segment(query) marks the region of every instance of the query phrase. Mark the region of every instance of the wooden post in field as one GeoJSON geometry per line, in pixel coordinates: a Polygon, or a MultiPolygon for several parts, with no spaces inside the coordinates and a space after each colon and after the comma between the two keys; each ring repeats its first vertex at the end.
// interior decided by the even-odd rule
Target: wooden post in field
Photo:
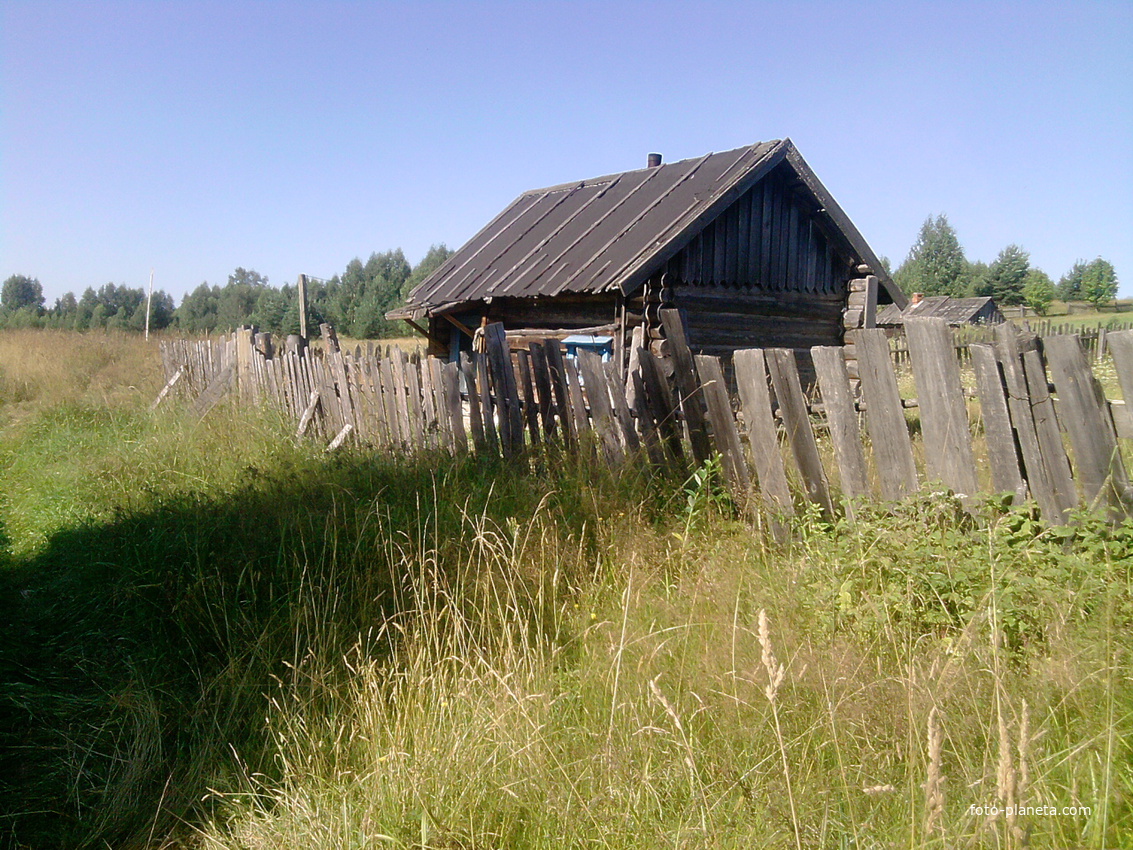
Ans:
{"type": "Polygon", "coordinates": [[[299,305],[300,336],[305,343],[308,339],[307,328],[307,276],[304,274],[299,274],[297,282],[299,305]]]}
{"type": "Polygon", "coordinates": [[[152,299],[154,271],[152,268],[149,279],[148,291],[146,303],[145,333],[144,337],[148,342],[151,310],[152,299]]]}

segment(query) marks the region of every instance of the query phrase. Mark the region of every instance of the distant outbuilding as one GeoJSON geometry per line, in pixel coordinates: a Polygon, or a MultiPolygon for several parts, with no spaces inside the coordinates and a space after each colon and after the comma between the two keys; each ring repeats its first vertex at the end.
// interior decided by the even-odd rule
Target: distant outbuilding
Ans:
{"type": "Polygon", "coordinates": [[[870,322],[879,304],[906,307],[907,297],[896,287],[867,243],[788,138],[667,164],[652,153],[646,168],[529,191],[521,195],[409,294],[406,306],[387,314],[392,319],[406,319],[429,339],[429,354],[451,358],[470,348],[475,329],[489,322],[502,322],[514,348],[530,340],[585,335],[611,338],[611,355],[624,370],[633,334],[660,355],[667,349],[659,311],[671,307],[682,309],[692,350],[721,356],[750,346],[796,348],[842,344],[845,329],[870,322]]]}
{"type": "Polygon", "coordinates": [[[903,310],[895,304],[884,308],[877,314],[877,326],[888,328],[901,328],[908,317],[933,317],[945,319],[950,326],[957,327],[970,324],[995,324],[1004,322],[1005,318],[992,297],[953,298],[948,296],[923,296],[919,293],[914,293],[908,305],[903,310]]]}

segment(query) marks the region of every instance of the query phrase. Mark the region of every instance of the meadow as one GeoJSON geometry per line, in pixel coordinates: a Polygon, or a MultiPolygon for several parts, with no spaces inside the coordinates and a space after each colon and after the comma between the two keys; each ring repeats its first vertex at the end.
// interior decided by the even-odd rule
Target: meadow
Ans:
{"type": "Polygon", "coordinates": [[[197,422],[177,403],[147,410],[162,383],[157,344],[127,335],[11,330],[0,335],[0,594],[5,634],[0,650],[0,837],[10,847],[358,848],[761,847],[779,848],[1133,847],[1133,524],[1110,526],[1093,516],[1056,530],[1038,523],[1031,508],[988,499],[974,513],[941,493],[862,510],[852,522],[801,512],[787,540],[775,540],[738,514],[712,464],[685,479],[549,456],[530,467],[436,454],[401,457],[298,441],[272,413],[225,403],[197,422]]]}

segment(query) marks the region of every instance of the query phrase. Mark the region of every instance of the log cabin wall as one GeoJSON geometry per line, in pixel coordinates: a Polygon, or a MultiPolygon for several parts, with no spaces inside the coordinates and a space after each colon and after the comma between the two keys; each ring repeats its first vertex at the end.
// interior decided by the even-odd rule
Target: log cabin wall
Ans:
{"type": "MultiPolygon", "coordinates": [[[[486,322],[502,322],[508,332],[531,331],[531,339],[564,336],[577,331],[592,332],[601,328],[600,334],[614,336],[619,311],[620,297],[614,294],[581,295],[566,294],[555,297],[537,298],[508,298],[494,299],[491,303],[475,302],[466,309],[450,314],[452,319],[472,331],[486,322]]],[[[443,344],[430,343],[429,354],[451,358],[455,350],[471,351],[471,338],[453,322],[441,315],[430,318],[430,341],[445,340],[443,344]]],[[[526,338],[516,342],[516,347],[526,347],[526,338]]]]}
{"type": "Polygon", "coordinates": [[[729,355],[737,348],[762,347],[808,348],[814,345],[840,345],[843,341],[843,312],[847,305],[848,286],[856,261],[841,250],[828,235],[813,197],[796,191],[799,182],[791,169],[779,168],[769,174],[708,225],[668,265],[656,289],[659,305],[682,307],[687,320],[690,344],[704,354],[729,355]]]}

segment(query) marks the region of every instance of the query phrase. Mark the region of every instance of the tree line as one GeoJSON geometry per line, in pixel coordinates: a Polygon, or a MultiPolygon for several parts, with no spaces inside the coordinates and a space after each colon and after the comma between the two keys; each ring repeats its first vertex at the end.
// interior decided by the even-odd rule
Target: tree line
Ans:
{"type": "Polygon", "coordinates": [[[1044,316],[1055,298],[1065,301],[1087,300],[1097,307],[1116,298],[1119,282],[1112,264],[1100,257],[1091,261],[1079,260],[1055,283],[1045,271],[1031,265],[1029,253],[1015,243],[1004,247],[992,263],[972,262],[966,258],[956,232],[944,214],[926,219],[907,257],[893,274],[893,279],[904,292],[957,297],[992,296],[999,305],[1026,305],[1044,316]]]}
{"type": "MultiPolygon", "coordinates": [[[[1029,253],[1015,243],[1004,248],[992,263],[968,261],[956,233],[944,214],[927,217],[906,259],[892,275],[904,292],[957,297],[992,296],[1001,305],[1025,304],[1044,315],[1054,299],[1088,301],[1098,306],[1117,297],[1118,281],[1113,265],[1104,259],[1079,260],[1055,283],[1045,271],[1031,265],[1029,253]]],[[[403,304],[409,291],[437,268],[453,253],[442,243],[432,246],[417,266],[410,266],[401,249],[372,253],[367,261],[352,259],[344,271],[328,280],[308,279],[307,327],[316,331],[320,323],[329,322],[343,335],[355,338],[378,338],[405,334],[405,324],[385,319],[386,312],[403,304]]],[[[272,287],[265,276],[241,267],[234,271],[223,286],[205,282],[184,296],[179,307],[168,293],[154,291],[150,311],[150,329],[172,328],[194,334],[224,331],[250,324],[279,336],[298,332],[300,325],[298,289],[296,283],[272,287]]],[[[96,290],[88,287],[79,298],[69,292],[48,308],[38,279],[12,274],[0,290],[0,328],[39,327],[82,330],[93,329],[140,330],[145,327],[145,290],[109,283],[96,290]]]]}
{"type": "MultiPolygon", "coordinates": [[[[307,332],[317,334],[319,323],[330,322],[340,334],[356,338],[378,338],[405,334],[404,323],[387,321],[384,313],[403,304],[409,291],[442,264],[452,252],[443,244],[432,246],[417,266],[411,266],[400,249],[371,254],[367,262],[355,257],[342,272],[327,280],[307,278],[307,332]]],[[[300,332],[300,308],[297,284],[287,283],[275,288],[260,273],[240,267],[230,274],[224,286],[204,282],[184,296],[179,307],[165,291],[155,290],[151,299],[150,329],[174,328],[185,333],[198,334],[225,331],[250,324],[279,336],[300,332]]],[[[89,288],[79,297],[69,292],[47,307],[39,280],[22,275],[11,275],[0,290],[0,328],[39,327],[81,330],[98,329],[143,330],[146,317],[146,293],[144,289],[109,283],[97,289],[89,288]]]]}

